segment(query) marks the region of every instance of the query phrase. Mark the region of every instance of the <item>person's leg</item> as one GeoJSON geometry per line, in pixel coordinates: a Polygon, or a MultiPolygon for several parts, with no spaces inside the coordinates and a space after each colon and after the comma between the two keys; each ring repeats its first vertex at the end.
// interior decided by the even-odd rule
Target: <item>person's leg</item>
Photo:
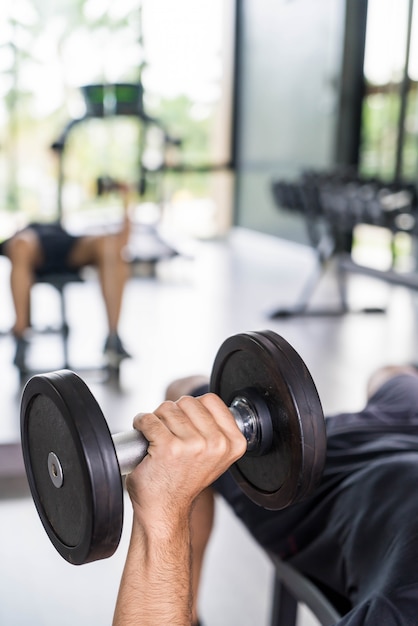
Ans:
{"type": "MultiPolygon", "coordinates": [[[[336,423],[328,431],[328,454],[325,475],[340,477],[333,499],[333,507],[323,519],[322,535],[309,545],[309,561],[302,552],[291,561],[297,569],[305,568],[305,573],[335,590],[335,580],[343,596],[350,600],[352,608],[339,624],[346,626],[379,626],[383,624],[405,626],[415,624],[418,613],[418,536],[416,530],[416,520],[418,516],[418,500],[412,496],[418,479],[418,370],[409,366],[387,366],[378,370],[371,376],[368,386],[368,400],[364,410],[356,414],[342,414],[329,420],[336,423]],[[337,562],[335,572],[328,566],[337,562]]],[[[308,523],[303,529],[309,533],[310,528],[308,523]]]]}
{"type": "Polygon", "coordinates": [[[354,431],[359,427],[363,429],[368,425],[370,433],[374,427],[384,429],[388,426],[401,429],[410,422],[418,427],[418,369],[410,365],[389,365],[377,369],[370,377],[367,383],[367,400],[366,405],[359,413],[343,413],[327,418],[327,432],[328,440],[336,432],[344,430],[348,432],[354,431]]]}
{"type": "Polygon", "coordinates": [[[418,514],[418,502],[413,495],[414,487],[418,482],[418,453],[401,453],[375,460],[363,471],[353,475],[352,480],[346,483],[346,488],[341,494],[338,504],[339,513],[333,520],[337,531],[342,539],[340,543],[340,558],[344,573],[346,594],[351,600],[352,608],[339,623],[343,626],[379,626],[383,624],[390,626],[411,626],[415,624],[418,613],[418,538],[416,530],[416,521],[418,514]]]}
{"type": "Polygon", "coordinates": [[[129,267],[123,258],[123,249],[127,242],[128,234],[127,226],[121,232],[113,235],[79,237],[70,253],[68,263],[70,267],[83,267],[87,265],[94,265],[97,269],[107,317],[109,335],[107,347],[112,348],[109,344],[113,341],[121,356],[130,356],[123,348],[118,336],[118,327],[125,287],[129,274],[129,267]]]}
{"type": "Polygon", "coordinates": [[[11,268],[10,281],[12,298],[15,312],[15,321],[12,331],[16,341],[14,363],[22,373],[26,369],[25,360],[28,343],[25,334],[30,325],[30,293],[34,280],[35,269],[43,263],[43,253],[39,237],[34,230],[28,228],[15,235],[4,244],[3,249],[4,254],[11,261],[11,268]]]}
{"type": "Polygon", "coordinates": [[[209,390],[209,380],[207,376],[203,375],[192,375],[190,376],[175,380],[170,383],[166,389],[165,394],[165,399],[174,402],[184,395],[190,395],[195,397],[207,393],[209,390]]]}
{"type": "Polygon", "coordinates": [[[12,297],[16,316],[13,332],[16,337],[22,337],[27,329],[30,325],[30,291],[34,281],[34,270],[41,265],[43,258],[42,248],[37,234],[29,228],[18,233],[9,240],[4,248],[5,254],[9,259],[11,263],[11,269],[10,280],[12,297]]]}
{"type": "Polygon", "coordinates": [[[414,366],[408,365],[403,366],[397,365],[389,365],[377,369],[370,377],[367,384],[367,398],[369,399],[387,382],[394,377],[405,374],[407,375],[418,376],[418,371],[414,366]]]}

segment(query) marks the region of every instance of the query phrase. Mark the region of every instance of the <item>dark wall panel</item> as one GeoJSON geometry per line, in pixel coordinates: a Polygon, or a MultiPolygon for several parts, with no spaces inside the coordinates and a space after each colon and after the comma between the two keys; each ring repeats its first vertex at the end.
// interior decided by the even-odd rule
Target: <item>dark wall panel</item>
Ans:
{"type": "Polygon", "coordinates": [[[301,170],[308,167],[323,168],[331,166],[334,162],[342,61],[345,12],[345,0],[243,0],[241,6],[241,30],[239,39],[238,62],[239,71],[236,155],[237,174],[236,223],[242,226],[298,240],[305,240],[300,221],[278,211],[273,202],[270,191],[270,185],[273,178],[297,176],[301,170]]]}

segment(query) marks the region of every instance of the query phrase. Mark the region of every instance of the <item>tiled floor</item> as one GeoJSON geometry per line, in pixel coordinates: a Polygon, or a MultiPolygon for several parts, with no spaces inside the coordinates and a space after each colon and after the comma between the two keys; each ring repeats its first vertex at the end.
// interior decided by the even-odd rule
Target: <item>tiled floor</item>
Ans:
{"type": "MultiPolygon", "coordinates": [[[[239,332],[269,328],[284,336],[300,353],[310,369],[327,413],[359,408],[364,400],[364,382],[375,367],[388,362],[416,361],[417,301],[415,293],[358,275],[349,278],[350,301],[357,305],[388,305],[385,315],[350,314],[343,317],[269,319],[268,312],[280,305],[285,306],[295,301],[313,262],[311,252],[306,248],[264,235],[237,230],[225,241],[197,243],[193,248],[194,260],[176,259],[159,268],[158,279],[137,278],[131,280],[127,289],[120,331],[134,358],[123,364],[120,388],[102,384],[90,377],[86,379],[107,417],[112,432],[128,429],[136,412],[154,408],[162,398],[166,384],[175,377],[198,372],[208,373],[218,348],[226,337],[239,332]]],[[[59,557],[44,533],[31,500],[20,482],[9,481],[9,490],[3,479],[0,503],[0,624],[7,626],[106,625],[110,623],[129,533],[130,509],[127,501],[123,538],[116,555],[109,560],[78,567],[69,565],[59,557]]],[[[201,613],[206,626],[267,626],[271,599],[272,569],[270,563],[223,504],[219,502],[216,526],[205,567],[201,604],[201,613]]],[[[76,366],[99,362],[106,328],[99,292],[94,281],[68,287],[68,301],[71,323],[71,356],[76,366]]],[[[11,363],[14,346],[9,336],[0,337],[0,443],[19,442],[19,379],[11,363]]],[[[58,337],[45,335],[34,338],[31,360],[36,366],[48,370],[60,367],[60,346],[58,337]]],[[[52,321],[57,311],[56,294],[47,287],[34,288],[33,308],[38,320],[52,321]]],[[[9,265],[0,257],[0,329],[10,327],[13,317],[7,284],[9,265]]],[[[331,274],[322,281],[315,295],[316,302],[329,303],[336,299],[336,285],[331,274]]],[[[299,622],[305,626],[315,622],[305,613],[299,622]]]]}

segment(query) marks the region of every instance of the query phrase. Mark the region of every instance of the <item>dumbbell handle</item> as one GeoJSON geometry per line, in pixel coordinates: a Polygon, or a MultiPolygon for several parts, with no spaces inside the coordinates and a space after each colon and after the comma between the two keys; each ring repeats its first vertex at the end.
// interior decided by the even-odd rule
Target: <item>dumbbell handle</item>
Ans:
{"type": "MultiPolygon", "coordinates": [[[[260,416],[258,412],[262,407],[260,407],[260,399],[257,400],[257,411],[246,396],[238,396],[234,399],[229,408],[233,416],[240,431],[245,437],[247,441],[247,452],[267,448],[271,443],[262,440],[262,432],[260,424],[260,416]]],[[[143,459],[146,456],[149,443],[142,433],[135,429],[115,434],[112,437],[120,469],[121,475],[126,475],[132,472],[143,459]]]]}

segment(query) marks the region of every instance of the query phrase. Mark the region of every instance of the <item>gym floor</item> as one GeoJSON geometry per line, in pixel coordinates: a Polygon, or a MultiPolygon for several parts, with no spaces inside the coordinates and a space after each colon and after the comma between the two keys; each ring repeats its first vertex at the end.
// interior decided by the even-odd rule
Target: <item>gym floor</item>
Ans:
{"type": "MultiPolygon", "coordinates": [[[[104,384],[92,373],[82,373],[103,409],[112,432],[129,429],[135,412],[154,409],[163,397],[165,386],[174,378],[194,373],[209,373],[216,351],[227,336],[244,331],[270,328],[285,337],[305,360],[315,381],[326,413],[359,409],[364,402],[366,377],[380,364],[416,362],[416,321],[417,299],[414,292],[360,275],[350,275],[348,282],[350,303],[354,306],[387,306],[386,314],[354,314],[332,317],[296,317],[279,320],[269,320],[269,312],[280,306],[293,305],[315,261],[309,248],[238,228],[224,241],[197,242],[192,248],[193,259],[179,257],[160,265],[157,278],[132,278],[127,287],[121,324],[121,335],[134,358],[122,364],[120,384],[104,384]]],[[[7,459],[4,445],[0,450],[0,623],[9,626],[65,626],[110,625],[130,529],[130,505],[126,500],[124,531],[120,547],[111,559],[74,568],[60,558],[44,533],[23,478],[14,475],[15,463],[19,471],[19,458],[7,459]]],[[[201,599],[201,616],[206,626],[267,626],[269,622],[273,569],[266,555],[260,550],[222,502],[218,503],[215,529],[205,566],[201,599]]],[[[75,369],[99,363],[106,330],[105,317],[95,279],[66,288],[71,329],[70,350],[75,369]]],[[[19,402],[21,390],[18,375],[12,364],[13,342],[9,335],[0,337],[1,383],[0,444],[19,443],[19,402]]],[[[59,336],[36,335],[30,355],[33,366],[44,371],[60,368],[61,348],[59,336]]],[[[39,285],[33,289],[33,311],[35,322],[49,324],[58,318],[57,294],[49,287],[39,285]]],[[[13,319],[8,283],[9,264],[0,256],[0,280],[1,290],[0,329],[9,328],[13,319]]],[[[332,270],[321,282],[311,303],[332,304],[337,301],[336,285],[332,270]]],[[[299,626],[313,626],[316,622],[307,611],[301,611],[299,626]]]]}

